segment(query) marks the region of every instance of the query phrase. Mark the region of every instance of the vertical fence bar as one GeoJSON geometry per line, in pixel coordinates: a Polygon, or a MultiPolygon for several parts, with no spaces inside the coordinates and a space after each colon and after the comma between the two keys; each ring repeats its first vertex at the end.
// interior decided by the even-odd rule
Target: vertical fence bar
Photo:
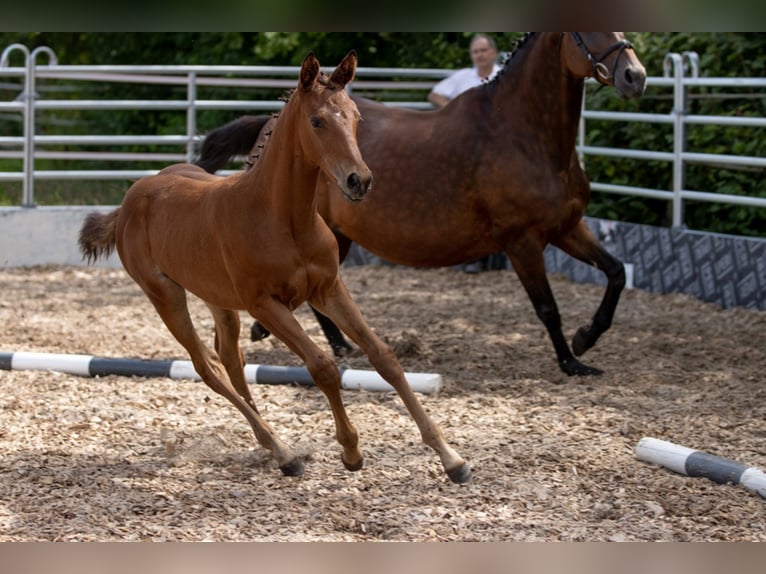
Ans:
{"type": "Polygon", "coordinates": [[[31,123],[29,93],[30,85],[30,53],[28,49],[25,45],[16,43],[10,45],[5,48],[0,59],[0,66],[4,67],[9,65],[10,54],[16,50],[21,51],[24,55],[24,65],[25,71],[24,86],[17,99],[21,101],[23,108],[23,148],[22,189],[22,205],[27,206],[27,200],[31,197],[33,184],[30,176],[31,164],[31,160],[33,152],[33,134],[30,130],[31,123]]]}
{"type": "MultiPolygon", "coordinates": [[[[583,91],[580,114],[580,117],[578,125],[578,144],[577,149],[580,150],[586,145],[586,126],[585,121],[586,101],[586,96],[587,92],[586,83],[583,83],[583,91]]],[[[578,157],[580,165],[584,171],[585,169],[585,155],[582,151],[578,151],[578,157]]]]}
{"type": "Polygon", "coordinates": [[[195,148],[196,126],[197,75],[196,72],[190,72],[188,77],[187,92],[188,103],[187,112],[187,134],[186,155],[188,163],[192,163],[195,157],[196,152],[195,148]]]}
{"type": "Polygon", "coordinates": [[[41,46],[34,49],[31,53],[24,47],[27,56],[26,65],[26,74],[24,94],[24,133],[25,144],[24,151],[24,179],[22,203],[22,207],[35,207],[34,196],[35,172],[35,103],[38,96],[36,92],[36,61],[39,54],[44,53],[48,55],[50,65],[57,65],[57,59],[52,49],[47,46],[41,46]]]}
{"type": "Polygon", "coordinates": [[[669,76],[671,63],[674,81],[673,108],[672,113],[674,121],[673,154],[674,158],[673,165],[672,190],[673,194],[672,209],[672,227],[681,227],[684,221],[683,210],[683,202],[681,192],[684,185],[684,172],[683,153],[685,146],[685,127],[684,120],[686,103],[685,92],[683,63],[681,55],[676,53],[670,53],[665,56],[664,67],[665,75],[669,76]]]}

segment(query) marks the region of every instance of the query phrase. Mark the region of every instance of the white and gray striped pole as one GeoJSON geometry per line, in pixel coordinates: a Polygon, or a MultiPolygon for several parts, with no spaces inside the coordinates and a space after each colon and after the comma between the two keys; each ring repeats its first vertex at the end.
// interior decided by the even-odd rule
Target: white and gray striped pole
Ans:
{"type": "MultiPolygon", "coordinates": [[[[108,358],[89,355],[44,353],[34,352],[0,352],[0,370],[30,370],[57,371],[75,375],[90,377],[114,375],[201,380],[190,361],[172,360],[145,360],[125,358],[108,358]]],[[[247,364],[244,369],[247,382],[253,384],[287,384],[294,383],[307,386],[315,385],[306,367],[247,364]]],[[[376,371],[349,369],[340,369],[342,388],[349,390],[390,391],[394,390],[376,371]]],[[[438,392],[442,386],[442,378],[439,374],[429,373],[404,373],[413,391],[426,394],[438,392]]]]}
{"type": "Polygon", "coordinates": [[[637,458],[644,461],[660,465],[678,473],[693,477],[704,477],[721,484],[739,484],[766,499],[766,474],[758,468],[746,466],[735,461],[682,446],[666,441],[650,437],[645,437],[640,440],[635,449],[637,458]]]}

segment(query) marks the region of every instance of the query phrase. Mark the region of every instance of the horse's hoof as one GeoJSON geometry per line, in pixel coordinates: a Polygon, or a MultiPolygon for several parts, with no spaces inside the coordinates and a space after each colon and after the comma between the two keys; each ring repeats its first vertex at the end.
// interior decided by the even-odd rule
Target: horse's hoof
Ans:
{"type": "Polygon", "coordinates": [[[357,471],[363,469],[364,459],[360,457],[357,462],[352,464],[348,463],[341,455],[341,459],[345,467],[349,471],[357,471]]]}
{"type": "Polygon", "coordinates": [[[279,467],[282,472],[285,476],[298,476],[302,475],[304,471],[304,467],[303,463],[299,458],[295,458],[290,462],[286,464],[279,467]]]}
{"type": "Polygon", "coordinates": [[[471,471],[469,467],[465,462],[463,464],[451,470],[446,471],[448,476],[453,483],[460,484],[468,482],[471,478],[471,471]]]}
{"type": "Polygon", "coordinates": [[[251,341],[255,342],[262,340],[266,338],[270,335],[270,331],[269,331],[258,322],[254,322],[251,328],[251,341]]]}
{"type": "Polygon", "coordinates": [[[588,343],[588,338],[587,329],[583,327],[580,327],[573,338],[572,342],[572,346],[573,352],[575,356],[580,356],[592,347],[592,343],[588,343]]]}
{"type": "Polygon", "coordinates": [[[588,366],[573,358],[561,362],[561,370],[569,376],[598,376],[603,374],[603,370],[588,366]]]}
{"type": "Polygon", "coordinates": [[[334,356],[337,359],[343,358],[350,357],[355,355],[355,348],[348,344],[344,342],[343,344],[335,344],[331,345],[334,356]]]}

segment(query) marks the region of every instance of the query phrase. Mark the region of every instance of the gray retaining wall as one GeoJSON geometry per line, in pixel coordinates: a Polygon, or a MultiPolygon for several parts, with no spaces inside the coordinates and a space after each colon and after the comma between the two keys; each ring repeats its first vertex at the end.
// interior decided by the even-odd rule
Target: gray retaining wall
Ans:
{"type": "MultiPolygon", "coordinates": [[[[633,287],[656,293],[685,293],[726,308],[738,306],[750,308],[766,309],[766,240],[696,232],[587,218],[587,222],[595,234],[609,251],[626,263],[629,282],[633,287]]],[[[77,238],[84,216],[91,211],[110,211],[114,206],[59,206],[27,208],[0,208],[0,267],[17,267],[55,264],[64,265],[85,265],[78,251],[77,238]]],[[[554,247],[549,247],[545,254],[547,270],[551,273],[562,273],[574,281],[584,283],[606,284],[602,273],[570,257],[554,247]]],[[[344,264],[349,265],[386,263],[355,244],[344,264]]],[[[120,267],[119,258],[114,254],[98,265],[110,267],[120,267]]]]}

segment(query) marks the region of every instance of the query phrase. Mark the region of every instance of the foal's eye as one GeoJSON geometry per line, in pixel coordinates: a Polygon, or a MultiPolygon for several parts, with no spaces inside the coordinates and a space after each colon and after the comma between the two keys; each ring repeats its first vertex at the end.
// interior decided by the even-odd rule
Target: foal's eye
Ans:
{"type": "Polygon", "coordinates": [[[318,117],[314,116],[313,115],[310,119],[310,122],[313,128],[318,128],[322,126],[322,122],[321,121],[318,117]]]}

